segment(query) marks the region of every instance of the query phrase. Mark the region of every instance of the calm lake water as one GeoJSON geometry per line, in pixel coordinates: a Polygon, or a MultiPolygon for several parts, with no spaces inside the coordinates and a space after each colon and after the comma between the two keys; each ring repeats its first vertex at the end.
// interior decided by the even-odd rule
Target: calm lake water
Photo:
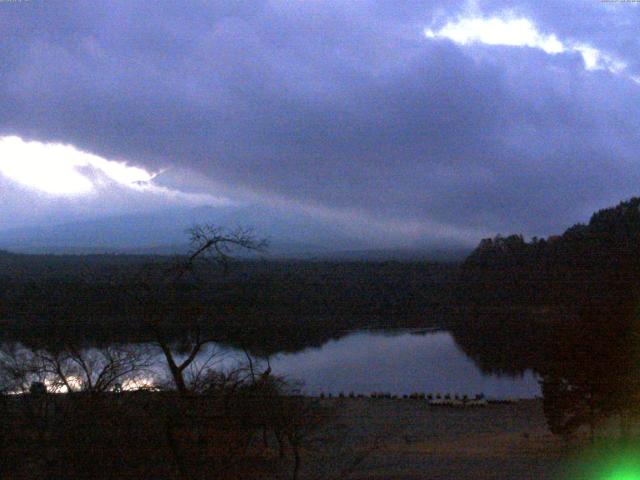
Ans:
{"type": "MultiPolygon", "coordinates": [[[[386,392],[399,395],[415,392],[469,395],[484,393],[487,397],[503,398],[507,397],[532,398],[540,394],[540,388],[536,378],[530,371],[516,377],[484,374],[457,346],[451,335],[446,332],[421,333],[403,332],[392,334],[387,332],[359,331],[329,342],[318,348],[309,348],[293,354],[279,354],[271,357],[270,362],[274,374],[282,375],[291,380],[302,381],[301,391],[311,395],[326,394],[386,392]]],[[[232,366],[235,360],[242,358],[231,353],[220,365],[232,366]]]]}
{"type": "MultiPolygon", "coordinates": [[[[373,392],[380,392],[401,395],[414,393],[453,394],[473,396],[482,393],[491,398],[532,398],[541,394],[536,377],[531,371],[515,377],[485,374],[460,350],[450,333],[445,331],[425,332],[398,331],[394,332],[366,330],[350,333],[336,340],[331,340],[319,347],[313,347],[294,353],[283,353],[272,356],[269,360],[273,373],[293,382],[299,382],[301,392],[309,395],[351,393],[368,395],[373,392]]],[[[193,367],[207,365],[216,369],[229,371],[247,363],[244,353],[215,344],[209,344],[199,355],[193,367]]],[[[163,383],[168,379],[165,359],[157,347],[149,344],[135,346],[150,355],[151,367],[138,378],[146,384],[163,383]]],[[[255,367],[259,373],[266,367],[266,362],[261,361],[262,365],[255,367]]]]}

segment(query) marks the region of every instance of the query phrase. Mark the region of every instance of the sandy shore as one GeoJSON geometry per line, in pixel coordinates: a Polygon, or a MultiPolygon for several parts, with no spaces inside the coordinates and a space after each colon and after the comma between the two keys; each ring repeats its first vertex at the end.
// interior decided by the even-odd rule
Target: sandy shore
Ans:
{"type": "Polygon", "coordinates": [[[536,400],[527,400],[512,404],[494,404],[484,407],[462,408],[432,407],[423,400],[395,400],[362,398],[326,400],[335,404],[339,413],[339,425],[350,437],[350,442],[366,450],[377,444],[349,478],[366,479],[473,479],[533,479],[552,478],[561,461],[563,448],[561,440],[550,434],[546,428],[541,402],[536,400]]]}

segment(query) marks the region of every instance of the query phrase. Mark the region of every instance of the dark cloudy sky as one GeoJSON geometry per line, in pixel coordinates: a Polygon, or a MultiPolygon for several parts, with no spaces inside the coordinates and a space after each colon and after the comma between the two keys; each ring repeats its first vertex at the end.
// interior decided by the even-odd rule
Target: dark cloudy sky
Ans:
{"type": "Polygon", "coordinates": [[[640,192],[640,4],[591,0],[472,1],[330,0],[160,2],[110,1],[0,0],[0,228],[168,208],[179,205],[260,205],[312,216],[383,239],[388,243],[448,238],[472,241],[497,232],[547,235],[588,217],[590,212],[640,192]]]}

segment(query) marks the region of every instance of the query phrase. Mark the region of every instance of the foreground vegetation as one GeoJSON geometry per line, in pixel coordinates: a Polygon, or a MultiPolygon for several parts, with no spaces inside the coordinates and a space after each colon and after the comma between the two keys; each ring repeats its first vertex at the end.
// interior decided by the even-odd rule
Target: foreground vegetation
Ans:
{"type": "Polygon", "coordinates": [[[346,438],[334,436],[335,410],[330,406],[297,394],[293,385],[272,374],[269,366],[248,355],[246,363],[229,370],[216,368],[212,358],[176,361],[182,369],[178,377],[168,367],[165,375],[152,371],[149,352],[127,346],[112,346],[82,350],[67,347],[58,351],[44,350],[33,351],[5,343],[0,359],[0,478],[83,478],[92,479],[129,477],[178,479],[209,478],[316,478],[305,474],[309,462],[317,462],[322,455],[338,469],[331,474],[339,478],[358,462],[359,449],[351,444],[349,453],[343,449],[346,438]]]}
{"type": "Polygon", "coordinates": [[[181,396],[173,392],[154,392],[142,391],[114,393],[33,394],[17,395],[2,398],[2,426],[0,448],[0,478],[84,478],[91,479],[114,478],[164,478],[168,479],[205,478],[301,478],[299,473],[309,460],[306,449],[336,448],[329,437],[332,410],[301,397],[284,395],[267,385],[248,384],[234,387],[235,391],[222,391],[181,396]]]}
{"type": "Polygon", "coordinates": [[[427,406],[424,401],[405,399],[330,399],[309,403],[309,399],[287,398],[287,415],[273,415],[280,410],[265,410],[260,396],[239,396],[225,406],[221,396],[202,395],[184,399],[169,393],[127,392],[120,394],[100,395],[50,396],[48,417],[43,423],[41,415],[43,398],[10,398],[11,422],[20,422],[20,429],[4,437],[3,478],[168,478],[293,479],[349,479],[353,480],[447,478],[483,480],[496,479],[510,480],[550,478],[565,467],[566,462],[583,450],[584,442],[566,444],[547,431],[540,401],[527,401],[468,410],[427,406]],[[278,429],[293,437],[299,456],[297,469],[293,447],[285,439],[282,450],[275,434],[278,429]]]}

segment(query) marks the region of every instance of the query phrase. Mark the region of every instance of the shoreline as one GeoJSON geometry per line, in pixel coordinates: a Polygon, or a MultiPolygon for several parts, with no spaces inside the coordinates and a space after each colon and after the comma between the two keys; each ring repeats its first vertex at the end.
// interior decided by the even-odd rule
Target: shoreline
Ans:
{"type": "Polygon", "coordinates": [[[454,408],[433,406],[423,401],[410,401],[402,399],[336,398],[325,400],[326,404],[336,407],[338,419],[350,436],[350,443],[366,448],[373,441],[380,441],[379,448],[372,451],[354,479],[444,479],[451,478],[467,480],[550,478],[562,465],[565,450],[563,442],[548,431],[542,410],[542,402],[538,399],[520,400],[513,403],[492,403],[480,408],[454,408]]]}

